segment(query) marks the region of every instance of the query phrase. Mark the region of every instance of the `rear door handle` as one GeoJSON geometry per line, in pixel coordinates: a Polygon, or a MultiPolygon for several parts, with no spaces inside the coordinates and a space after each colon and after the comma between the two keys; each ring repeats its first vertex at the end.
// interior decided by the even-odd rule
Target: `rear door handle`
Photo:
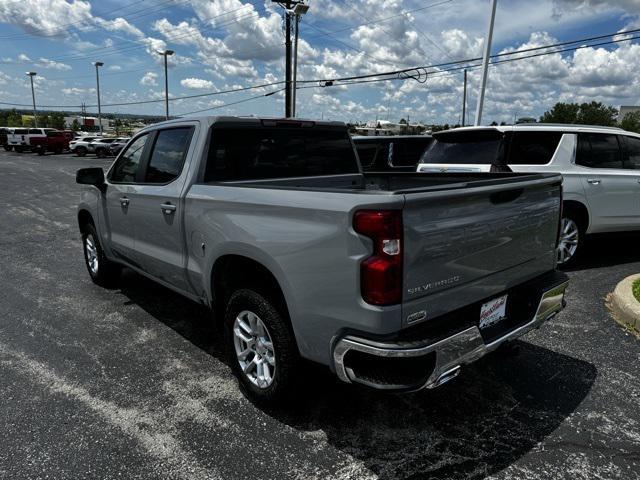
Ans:
{"type": "Polygon", "coordinates": [[[120,203],[122,207],[127,207],[129,204],[130,200],[126,197],[121,197],[120,199],[120,203]]]}
{"type": "Polygon", "coordinates": [[[601,180],[597,179],[589,179],[586,181],[590,184],[595,185],[599,185],[601,182],[601,180]]]}
{"type": "Polygon", "coordinates": [[[161,203],[161,208],[164,214],[168,215],[173,214],[176,210],[176,206],[170,203],[163,203],[162,205],[161,203]]]}

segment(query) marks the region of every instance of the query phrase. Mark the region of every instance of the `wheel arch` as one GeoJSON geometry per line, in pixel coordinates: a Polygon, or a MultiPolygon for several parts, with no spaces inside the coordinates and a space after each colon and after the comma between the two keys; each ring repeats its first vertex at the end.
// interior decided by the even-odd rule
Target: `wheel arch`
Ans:
{"type": "Polygon", "coordinates": [[[79,209],[77,217],[78,221],[78,225],[81,232],[84,232],[86,225],[92,225],[96,227],[93,217],[89,211],[85,209],[79,209]]]}
{"type": "Polygon", "coordinates": [[[223,318],[224,307],[234,291],[240,288],[250,288],[268,297],[273,302],[275,307],[287,322],[290,328],[294,331],[284,291],[275,274],[261,262],[247,256],[236,254],[224,254],[216,259],[210,272],[210,283],[212,306],[216,314],[216,318],[223,318]]]}
{"type": "Polygon", "coordinates": [[[563,215],[569,214],[578,221],[579,225],[585,233],[588,229],[590,224],[590,217],[588,207],[583,203],[579,201],[575,200],[563,200],[563,215]]]}

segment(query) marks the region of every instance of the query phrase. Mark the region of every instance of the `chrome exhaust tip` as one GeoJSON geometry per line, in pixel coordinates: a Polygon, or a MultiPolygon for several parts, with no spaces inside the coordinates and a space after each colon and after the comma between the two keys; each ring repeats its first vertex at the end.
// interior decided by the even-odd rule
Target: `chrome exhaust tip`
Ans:
{"type": "Polygon", "coordinates": [[[461,367],[462,366],[458,365],[454,367],[441,374],[428,388],[435,388],[440,386],[448,382],[458,376],[461,371],[461,367]]]}

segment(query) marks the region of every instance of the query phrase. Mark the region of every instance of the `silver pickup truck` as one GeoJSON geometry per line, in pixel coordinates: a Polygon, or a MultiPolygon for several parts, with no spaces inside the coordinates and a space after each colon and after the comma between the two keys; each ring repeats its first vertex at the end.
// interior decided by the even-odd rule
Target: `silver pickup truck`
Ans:
{"type": "Polygon", "coordinates": [[[243,389],[256,400],[274,401],[298,385],[296,377],[304,373],[304,358],[327,366],[342,380],[387,390],[408,391],[438,386],[458,375],[461,367],[549,320],[563,308],[567,277],[555,269],[561,199],[561,177],[555,174],[507,173],[422,174],[416,173],[362,173],[355,150],[344,123],[222,117],[166,121],[143,130],[131,139],[106,174],[99,167],[78,170],[76,180],[83,185],[78,217],[87,268],[93,281],[102,286],[116,281],[120,267],[126,266],[212,309],[214,320],[223,322],[233,367],[243,389]]]}

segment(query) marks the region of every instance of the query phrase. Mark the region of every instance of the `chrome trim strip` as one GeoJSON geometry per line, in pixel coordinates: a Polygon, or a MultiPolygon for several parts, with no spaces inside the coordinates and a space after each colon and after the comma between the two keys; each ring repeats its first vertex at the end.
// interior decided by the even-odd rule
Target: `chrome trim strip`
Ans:
{"type": "Polygon", "coordinates": [[[550,319],[564,308],[564,295],[569,282],[567,281],[544,292],[541,297],[537,310],[531,321],[509,332],[505,335],[488,344],[484,343],[478,327],[474,326],[456,334],[429,345],[418,348],[397,348],[392,345],[387,347],[368,345],[361,339],[351,336],[347,336],[339,340],[334,347],[333,356],[334,364],[338,377],[343,381],[349,383],[355,382],[381,389],[406,388],[402,385],[377,385],[367,381],[359,380],[353,371],[344,365],[344,358],[349,349],[384,357],[414,357],[436,352],[436,364],[433,372],[421,388],[434,388],[444,383],[451,378],[450,374],[460,366],[477,360],[481,357],[497,348],[500,344],[519,337],[550,319]]]}

